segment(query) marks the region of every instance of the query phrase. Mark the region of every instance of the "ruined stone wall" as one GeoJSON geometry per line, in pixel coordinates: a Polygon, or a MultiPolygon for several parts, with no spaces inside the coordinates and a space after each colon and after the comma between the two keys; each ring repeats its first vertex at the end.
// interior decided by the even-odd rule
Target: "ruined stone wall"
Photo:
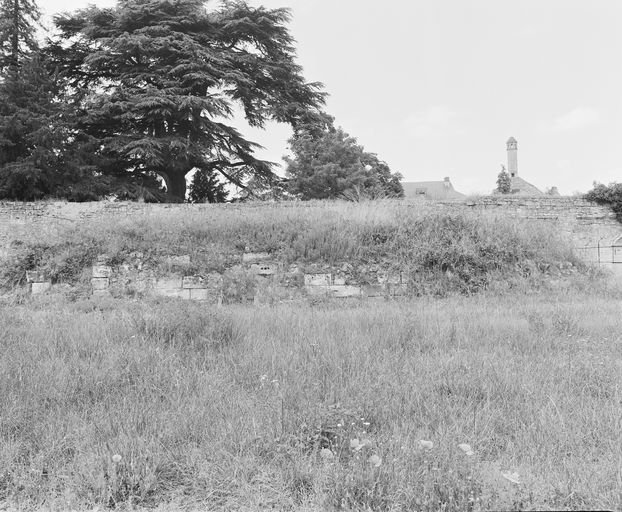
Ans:
{"type": "MultiPolygon", "coordinates": [[[[615,215],[608,207],[595,204],[580,198],[545,196],[538,197],[492,196],[484,196],[472,200],[440,202],[413,200],[404,200],[404,204],[413,207],[419,207],[423,204],[428,208],[450,211],[473,211],[515,215],[522,218],[540,220],[554,223],[560,231],[570,236],[577,247],[594,245],[600,240],[606,243],[622,233],[622,224],[617,221],[615,215]]],[[[107,202],[69,203],[68,202],[0,202],[0,247],[10,238],[19,238],[20,233],[36,229],[52,233],[76,221],[114,215],[135,217],[168,211],[200,210],[215,207],[207,204],[149,204],[130,202],[107,202]]],[[[315,206],[317,203],[286,202],[269,205],[273,208],[300,208],[306,206],[315,206]]],[[[266,204],[258,203],[221,205],[225,208],[265,208],[266,204]]]]}
{"type": "MultiPolygon", "coordinates": [[[[248,300],[260,301],[282,296],[291,299],[301,294],[315,296],[355,297],[394,296],[403,293],[400,274],[387,275],[380,269],[371,269],[365,282],[352,282],[347,270],[319,268],[312,272],[303,274],[296,268],[282,268],[267,255],[248,255],[223,275],[196,276],[180,274],[163,278],[155,276],[150,270],[142,268],[141,258],[138,253],[132,261],[118,268],[109,268],[104,260],[93,269],[92,289],[96,293],[109,293],[115,289],[200,300],[222,301],[223,293],[234,283],[242,283],[241,274],[248,275],[253,285],[248,300]]],[[[561,233],[569,237],[583,259],[607,265],[613,270],[622,272],[622,264],[616,266],[609,253],[615,254],[611,247],[613,241],[622,235],[622,226],[609,208],[572,197],[516,197],[484,196],[472,200],[447,202],[403,201],[406,207],[418,208],[423,207],[452,212],[473,211],[488,214],[509,215],[553,223],[561,233]]],[[[21,233],[36,231],[52,234],[82,220],[113,216],[133,217],[173,211],[194,211],[216,207],[212,205],[119,203],[102,201],[86,203],[46,202],[24,203],[0,202],[0,262],[8,250],[7,241],[19,239],[21,233]]],[[[260,203],[222,205],[217,207],[236,209],[271,208],[304,208],[318,203],[276,203],[269,206],[260,203]]],[[[45,277],[34,274],[28,277],[33,291],[49,289],[45,277]]],[[[246,290],[240,289],[232,292],[244,294],[246,290]]]]}
{"type": "Polygon", "coordinates": [[[544,196],[538,197],[486,196],[458,204],[443,204],[438,206],[445,208],[467,209],[479,212],[496,212],[521,218],[537,220],[553,224],[560,233],[569,238],[579,256],[586,261],[600,264],[622,277],[622,249],[613,247],[614,242],[622,235],[622,225],[609,207],[596,204],[577,197],[566,197],[544,196]]]}
{"type": "Polygon", "coordinates": [[[599,240],[609,240],[614,238],[616,234],[622,234],[622,224],[617,221],[616,216],[609,207],[596,204],[577,197],[509,197],[485,196],[472,201],[466,201],[459,207],[477,211],[500,212],[524,218],[550,222],[557,226],[560,231],[571,236],[577,246],[590,245],[599,240]]]}

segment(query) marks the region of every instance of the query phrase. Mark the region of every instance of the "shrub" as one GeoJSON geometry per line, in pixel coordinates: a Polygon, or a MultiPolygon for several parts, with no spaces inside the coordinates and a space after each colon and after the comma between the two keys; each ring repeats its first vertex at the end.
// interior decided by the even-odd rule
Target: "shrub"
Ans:
{"type": "Polygon", "coordinates": [[[585,195],[585,199],[601,204],[609,205],[614,212],[616,213],[618,220],[622,222],[622,183],[610,183],[608,186],[594,182],[594,188],[585,195]]]}

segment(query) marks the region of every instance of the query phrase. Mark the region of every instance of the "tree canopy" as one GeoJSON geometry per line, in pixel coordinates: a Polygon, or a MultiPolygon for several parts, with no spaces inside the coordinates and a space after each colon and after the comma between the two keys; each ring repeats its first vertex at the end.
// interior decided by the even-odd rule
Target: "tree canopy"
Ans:
{"type": "Polygon", "coordinates": [[[272,164],[255,158],[256,144],[248,140],[228,122],[238,106],[250,125],[262,127],[269,120],[289,123],[295,127],[320,107],[325,99],[320,83],[305,83],[301,68],[295,61],[294,42],[286,26],[290,15],[286,9],[253,8],[242,1],[226,1],[210,10],[199,0],[122,0],[113,8],[89,8],[54,18],[61,35],[48,50],[61,74],[67,79],[68,100],[78,112],[77,126],[97,142],[97,172],[118,179],[133,181],[162,177],[170,199],[183,200],[186,194],[186,175],[196,169],[210,176],[217,174],[242,188],[247,178],[258,175],[270,181],[274,177],[272,164]]]}
{"type": "Polygon", "coordinates": [[[321,83],[306,83],[296,59],[294,41],[286,26],[291,16],[288,10],[249,6],[244,0],[120,0],[111,8],[92,7],[55,16],[56,36],[39,49],[34,33],[39,13],[35,0],[0,0],[2,42],[0,51],[0,159],[0,197],[27,200],[58,196],[71,200],[92,200],[110,194],[122,199],[225,202],[228,183],[243,189],[242,197],[277,198],[395,197],[403,195],[399,174],[392,173],[387,164],[361,146],[321,111],[325,97],[321,83]],[[290,144],[294,156],[288,160],[287,179],[277,177],[273,164],[256,157],[257,144],[246,138],[234,125],[241,113],[251,127],[265,127],[267,122],[289,123],[294,131],[290,144]],[[189,190],[186,179],[193,176],[189,190]]]}
{"type": "Polygon", "coordinates": [[[335,128],[331,117],[325,115],[321,122],[310,120],[299,126],[289,143],[294,157],[286,157],[287,167],[286,187],[289,192],[303,199],[357,198],[361,196],[366,197],[403,197],[403,189],[400,183],[401,175],[392,172],[386,163],[378,159],[377,155],[365,151],[357,141],[340,128],[335,128]]]}
{"type": "Polygon", "coordinates": [[[0,0],[0,70],[10,66],[18,66],[23,58],[39,48],[35,34],[40,15],[40,10],[34,0],[0,0]]]}

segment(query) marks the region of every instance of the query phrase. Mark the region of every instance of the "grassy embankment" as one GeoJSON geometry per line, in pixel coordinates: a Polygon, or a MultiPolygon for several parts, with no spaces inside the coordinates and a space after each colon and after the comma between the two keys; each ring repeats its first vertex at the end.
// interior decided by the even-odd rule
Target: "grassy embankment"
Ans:
{"type": "MultiPolygon", "coordinates": [[[[422,297],[395,303],[353,302],[256,308],[238,304],[217,309],[176,300],[85,299],[65,294],[6,301],[0,311],[0,504],[25,508],[151,507],[214,510],[470,510],[536,508],[619,508],[622,504],[621,364],[622,346],[621,291],[576,272],[563,288],[547,289],[549,277],[537,271],[572,261],[571,251],[543,228],[528,229],[516,222],[465,217],[461,225],[433,215],[427,219],[448,231],[426,231],[441,262],[473,262],[481,248],[499,247],[497,267],[482,275],[489,288],[474,296],[422,297]],[[362,449],[351,449],[352,439],[371,441],[362,449]],[[494,283],[504,276],[514,284],[509,290],[494,283]],[[499,254],[521,254],[522,261],[503,260],[499,254]],[[457,445],[468,443],[475,453],[467,455],[457,445]],[[420,440],[433,442],[431,449],[420,446],[420,440]]],[[[111,238],[106,251],[139,250],[166,251],[195,250],[198,233],[227,233],[244,246],[290,252],[305,240],[306,252],[289,257],[297,262],[312,254],[333,254],[337,262],[347,254],[364,259],[370,247],[391,245],[381,257],[391,259],[391,250],[413,255],[431,253],[413,241],[426,226],[404,216],[348,206],[259,212],[241,209],[233,215],[211,216],[211,225],[197,223],[197,218],[154,218],[136,222],[137,242],[130,237],[131,219],[95,235],[111,238]],[[396,232],[414,237],[356,246],[355,241],[398,225],[396,232]],[[290,234],[289,246],[268,247],[239,236],[241,232],[257,241],[290,234]],[[279,228],[279,222],[299,227],[309,214],[309,234],[279,228]],[[176,229],[164,230],[169,221],[176,229]]],[[[428,279],[431,293],[476,290],[452,280],[460,269],[456,263],[449,277],[442,267],[415,267],[428,279]]],[[[47,248],[51,269],[86,233],[80,226],[64,234],[63,251],[47,248]]]]}
{"type": "Polygon", "coordinates": [[[217,206],[198,209],[166,209],[145,205],[145,213],[128,216],[111,216],[74,223],[47,223],[27,232],[12,244],[13,257],[0,273],[0,288],[8,289],[24,283],[25,270],[46,269],[55,282],[89,288],[89,268],[102,253],[112,265],[123,263],[131,253],[142,252],[146,264],[164,274],[175,270],[167,260],[167,256],[190,255],[192,263],[185,273],[203,273],[223,270],[236,264],[245,250],[270,252],[283,263],[296,263],[303,266],[314,263],[338,265],[346,261],[356,267],[375,264],[385,269],[404,272],[413,295],[445,295],[449,293],[474,293],[494,285],[504,288],[532,287],[574,265],[584,270],[567,243],[560,235],[546,226],[530,221],[466,212],[437,211],[424,206],[389,201],[363,204],[341,203],[309,203],[301,205],[217,206]]]}

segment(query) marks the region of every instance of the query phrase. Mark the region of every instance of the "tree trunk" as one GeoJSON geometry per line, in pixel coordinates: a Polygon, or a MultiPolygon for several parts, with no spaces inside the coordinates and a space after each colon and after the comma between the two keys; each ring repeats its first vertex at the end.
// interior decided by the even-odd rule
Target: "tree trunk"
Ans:
{"type": "Polygon", "coordinates": [[[185,177],[188,172],[180,171],[172,171],[162,174],[167,190],[167,198],[168,202],[184,202],[186,195],[186,182],[185,177]]]}

